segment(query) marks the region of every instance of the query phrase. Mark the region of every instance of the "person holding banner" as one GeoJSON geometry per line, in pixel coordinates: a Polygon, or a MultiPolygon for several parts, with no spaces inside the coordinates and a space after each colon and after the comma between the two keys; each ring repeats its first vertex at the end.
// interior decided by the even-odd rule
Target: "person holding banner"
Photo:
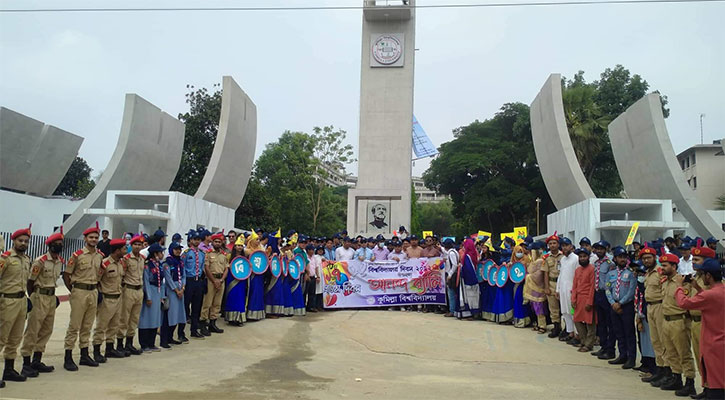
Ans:
{"type": "MultiPolygon", "coordinates": [[[[264,291],[264,275],[254,272],[248,280],[246,312],[248,320],[257,321],[265,318],[264,291]]],[[[247,241],[244,251],[244,255],[252,262],[252,254],[259,252],[264,252],[259,235],[253,231],[247,241]]],[[[260,257],[266,268],[267,261],[265,252],[265,257],[260,257]]],[[[263,236],[263,240],[268,240],[268,235],[263,236]]]]}
{"type": "MultiPolygon", "coordinates": [[[[247,320],[246,312],[247,308],[248,279],[242,280],[236,279],[232,273],[229,273],[226,278],[225,292],[226,296],[226,300],[224,312],[224,318],[230,326],[242,326],[247,320]]],[[[245,255],[244,239],[241,233],[235,243],[230,256],[230,261],[234,260],[245,255]]]]}
{"type": "MultiPolygon", "coordinates": [[[[473,316],[480,313],[480,293],[475,269],[478,263],[478,257],[473,239],[468,238],[463,242],[464,252],[463,262],[458,267],[456,280],[457,290],[457,307],[455,315],[459,319],[473,320],[473,316]]],[[[417,248],[417,237],[414,242],[417,248]]]]}

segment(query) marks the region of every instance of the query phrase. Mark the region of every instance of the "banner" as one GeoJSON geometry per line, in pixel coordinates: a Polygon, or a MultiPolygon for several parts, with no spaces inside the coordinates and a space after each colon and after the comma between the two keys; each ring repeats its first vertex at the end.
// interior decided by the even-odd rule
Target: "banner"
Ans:
{"type": "Polygon", "coordinates": [[[402,262],[384,261],[375,262],[354,260],[342,261],[323,261],[323,299],[325,308],[343,308],[382,307],[425,304],[446,304],[446,293],[442,258],[428,258],[410,259],[402,262]]]}
{"type": "Polygon", "coordinates": [[[422,238],[424,239],[428,237],[433,237],[433,231],[422,231],[422,238]]]}
{"type": "Polygon", "coordinates": [[[630,230],[627,238],[624,246],[628,246],[632,244],[636,235],[640,223],[639,222],[635,222],[632,226],[630,230]]]}
{"type": "Polygon", "coordinates": [[[519,244],[523,243],[526,237],[528,236],[527,227],[523,226],[525,227],[516,227],[515,226],[514,231],[515,236],[514,239],[518,245],[519,244]]]}

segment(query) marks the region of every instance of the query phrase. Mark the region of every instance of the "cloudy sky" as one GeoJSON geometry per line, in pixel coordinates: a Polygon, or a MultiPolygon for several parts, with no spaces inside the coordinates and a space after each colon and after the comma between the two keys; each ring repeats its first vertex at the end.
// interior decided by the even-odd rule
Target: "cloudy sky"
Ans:
{"type": "MultiPolygon", "coordinates": [[[[313,126],[331,125],[348,130],[348,141],[357,146],[362,12],[358,10],[314,11],[225,11],[78,13],[0,13],[0,105],[85,137],[80,153],[97,173],[105,168],[118,138],[125,93],[137,93],[173,116],[188,109],[184,101],[187,84],[210,87],[225,75],[232,75],[256,103],[258,111],[257,156],[285,130],[310,131],[313,126]]],[[[549,74],[556,71],[568,77],[583,69],[588,80],[595,80],[605,68],[620,64],[643,76],[652,87],[669,96],[671,113],[667,125],[676,153],[699,142],[699,115],[704,112],[704,142],[725,137],[725,76],[725,31],[722,25],[725,2],[690,2],[686,3],[533,7],[422,9],[417,11],[415,114],[436,146],[452,139],[451,129],[490,117],[506,102],[530,103],[549,74]]],[[[281,6],[361,5],[363,0],[318,0],[100,1],[5,1],[0,1],[0,8],[228,6],[281,6]]],[[[417,4],[486,3],[482,0],[420,0],[417,4]]],[[[420,175],[429,165],[418,160],[413,174],[420,175]]]]}

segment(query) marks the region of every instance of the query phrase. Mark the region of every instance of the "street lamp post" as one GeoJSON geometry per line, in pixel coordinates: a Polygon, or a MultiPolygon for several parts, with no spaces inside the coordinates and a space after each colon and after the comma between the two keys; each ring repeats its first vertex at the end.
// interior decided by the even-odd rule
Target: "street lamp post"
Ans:
{"type": "Polygon", "coordinates": [[[537,236],[540,235],[540,228],[539,230],[540,224],[539,224],[540,204],[541,200],[538,196],[535,201],[536,201],[536,228],[537,236]]]}

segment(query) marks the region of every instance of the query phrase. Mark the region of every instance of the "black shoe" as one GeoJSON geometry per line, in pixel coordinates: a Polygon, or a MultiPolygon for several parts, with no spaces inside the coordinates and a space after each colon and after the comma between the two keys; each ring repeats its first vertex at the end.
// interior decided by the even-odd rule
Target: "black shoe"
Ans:
{"type": "Polygon", "coordinates": [[[90,357],[88,348],[87,347],[81,349],[81,353],[79,365],[83,365],[93,367],[98,367],[99,364],[94,360],[90,357]]]}
{"type": "Polygon", "coordinates": [[[45,364],[41,361],[42,359],[42,353],[40,352],[34,352],[33,357],[31,365],[35,370],[41,373],[49,373],[54,371],[54,367],[53,366],[49,366],[45,364]]]}
{"type": "Polygon", "coordinates": [[[105,357],[108,358],[124,358],[125,354],[114,349],[113,344],[112,342],[106,342],[105,357]]]}
{"type": "Polygon", "coordinates": [[[603,354],[603,348],[597,351],[594,351],[590,353],[593,356],[598,356],[602,354],[603,354]]]}
{"type": "Polygon", "coordinates": [[[603,360],[611,360],[615,358],[615,355],[612,353],[603,353],[597,357],[598,359],[603,360]]]}
{"type": "Polygon", "coordinates": [[[641,378],[641,381],[647,383],[651,382],[660,378],[664,372],[664,368],[655,366],[656,367],[653,367],[652,375],[650,376],[645,377],[641,378]]]}
{"type": "Polygon", "coordinates": [[[635,366],[635,362],[634,359],[628,359],[622,366],[621,368],[624,369],[631,369],[635,366]]]}
{"type": "Polygon", "coordinates": [[[660,390],[672,391],[676,391],[683,388],[682,379],[681,374],[677,374],[673,373],[669,379],[660,386],[660,390]]]}
{"type": "Polygon", "coordinates": [[[116,347],[117,351],[125,357],[130,357],[131,353],[127,350],[125,349],[124,342],[123,338],[117,338],[116,347]]]}
{"type": "Polygon", "coordinates": [[[574,346],[578,346],[582,344],[581,343],[579,339],[574,338],[568,341],[567,340],[567,344],[574,346]]]}
{"type": "Polygon", "coordinates": [[[24,382],[27,378],[14,370],[14,359],[5,359],[5,365],[2,377],[2,380],[7,381],[24,382]]]}
{"type": "MultiPolygon", "coordinates": [[[[191,337],[197,339],[203,340],[206,337],[199,332],[197,331],[192,331],[190,334],[191,337]]],[[[188,342],[188,339],[187,340],[188,342]]]]}
{"type": "Polygon", "coordinates": [[[707,393],[708,389],[706,388],[704,388],[702,392],[698,394],[692,395],[690,395],[690,398],[696,400],[703,399],[707,398],[707,393]]]}
{"type": "Polygon", "coordinates": [[[178,341],[172,338],[171,340],[170,338],[169,344],[174,345],[179,345],[183,343],[180,341],[178,341]]]}
{"type": "Polygon", "coordinates": [[[625,364],[627,361],[628,360],[624,357],[620,355],[619,357],[613,360],[608,361],[609,364],[612,365],[618,365],[625,364]]]}
{"type": "Polygon", "coordinates": [[[211,320],[209,324],[209,331],[214,333],[218,333],[219,334],[224,333],[224,330],[216,326],[216,320],[211,320]]]}
{"type": "Polygon", "coordinates": [[[171,349],[171,346],[170,345],[166,343],[164,343],[160,344],[161,347],[165,349],[171,349]]]}
{"type": "Polygon", "coordinates": [[[20,374],[23,376],[31,378],[37,377],[40,373],[32,367],[30,356],[24,356],[23,359],[23,363],[22,368],[20,374]]]}
{"type": "Polygon", "coordinates": [[[68,370],[69,371],[78,371],[78,367],[73,360],[72,355],[72,350],[65,350],[64,369],[68,370]]]}
{"type": "Polygon", "coordinates": [[[133,346],[133,336],[129,336],[131,337],[126,337],[126,340],[125,351],[132,355],[141,355],[142,351],[138,349],[133,346]]]}
{"type": "Polygon", "coordinates": [[[687,378],[684,386],[680,389],[675,392],[675,395],[679,397],[683,397],[696,395],[696,391],[694,387],[694,379],[692,378],[687,378]]]}
{"type": "Polygon", "coordinates": [[[665,367],[662,373],[658,379],[654,380],[653,380],[649,383],[654,387],[660,387],[672,377],[672,375],[670,367],[665,367]]]}
{"type": "Polygon", "coordinates": [[[555,338],[559,336],[561,332],[561,330],[560,323],[556,322],[554,323],[554,327],[547,337],[551,338],[555,338]]]}
{"type": "Polygon", "coordinates": [[[208,322],[204,321],[200,321],[200,333],[204,336],[211,336],[211,334],[208,326],[208,322]]]}
{"type": "Polygon", "coordinates": [[[106,359],[101,352],[100,348],[101,344],[96,344],[98,345],[93,345],[94,348],[93,353],[93,357],[96,362],[97,363],[102,364],[100,363],[104,363],[107,361],[106,359]]]}
{"type": "Polygon", "coordinates": [[[189,340],[185,335],[181,335],[178,337],[178,341],[182,343],[188,343],[189,341],[189,340]]]}
{"type": "Polygon", "coordinates": [[[6,386],[4,381],[1,378],[0,380],[0,388],[4,388],[6,386]]]}

